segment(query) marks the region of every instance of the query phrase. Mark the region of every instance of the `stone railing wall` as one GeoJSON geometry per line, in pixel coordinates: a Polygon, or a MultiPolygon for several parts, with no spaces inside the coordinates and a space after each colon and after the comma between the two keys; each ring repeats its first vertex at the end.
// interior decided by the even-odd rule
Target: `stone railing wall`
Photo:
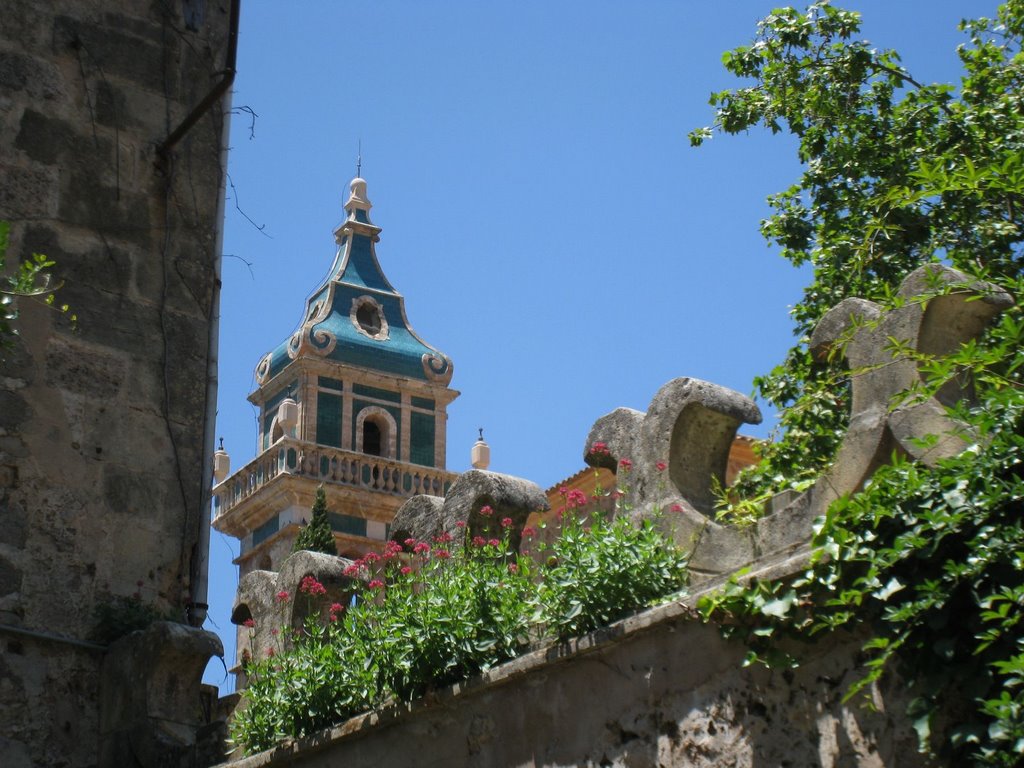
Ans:
{"type": "Polygon", "coordinates": [[[294,475],[308,477],[321,482],[353,486],[407,498],[421,494],[434,496],[443,495],[459,475],[447,471],[320,445],[290,438],[283,438],[229,477],[214,489],[216,516],[223,515],[243,500],[269,485],[274,479],[282,475],[294,475]]]}

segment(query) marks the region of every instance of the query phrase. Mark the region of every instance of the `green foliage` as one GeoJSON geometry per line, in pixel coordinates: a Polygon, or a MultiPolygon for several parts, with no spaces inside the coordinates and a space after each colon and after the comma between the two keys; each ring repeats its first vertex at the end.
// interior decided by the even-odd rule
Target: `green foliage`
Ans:
{"type": "MultiPolygon", "coordinates": [[[[719,131],[736,133],[759,124],[796,134],[805,171],[798,183],[768,201],[775,212],[761,225],[765,235],[795,265],[812,264],[815,276],[793,314],[799,343],[780,366],[755,382],[762,396],[783,409],[783,439],[766,446],[763,465],[743,478],[732,491],[747,500],[813,479],[831,458],[846,421],[848,372],[810,357],[805,341],[821,315],[846,296],[861,296],[889,306],[901,278],[922,263],[939,260],[1022,295],[1022,204],[1024,200],[1024,1],[1011,0],[999,8],[998,18],[961,22],[969,40],[957,50],[964,69],[960,87],[921,84],[901,68],[898,55],[857,40],[859,16],[819,2],[804,13],[783,8],[762,21],[755,44],[725,54],[726,68],[754,84],[711,96],[718,110],[714,126],[690,135],[696,145],[719,131]]],[[[922,375],[922,384],[901,398],[930,397],[950,382],[973,378],[980,406],[955,412],[974,444],[964,453],[929,469],[897,458],[877,472],[866,490],[834,503],[816,533],[817,558],[803,577],[785,583],[745,582],[741,573],[723,590],[700,601],[700,612],[751,648],[746,660],[776,666],[796,663],[776,642],[782,635],[803,638],[842,628],[867,632],[865,673],[847,694],[852,698],[893,669],[912,696],[908,711],[925,752],[937,747],[932,730],[939,710],[955,718],[941,755],[950,765],[1018,765],[1024,752],[1024,503],[1024,320],[1019,303],[979,340],[939,358],[894,344],[894,355],[914,358],[922,375]]]]}
{"type": "Polygon", "coordinates": [[[143,602],[140,595],[137,593],[129,597],[121,596],[112,596],[98,603],[94,611],[95,619],[93,629],[90,635],[91,639],[100,644],[109,644],[132,632],[146,628],[152,623],[158,621],[174,621],[175,617],[159,610],[147,603],[143,602]]]}
{"type": "MultiPolygon", "coordinates": [[[[13,336],[17,335],[17,330],[13,324],[18,316],[16,301],[19,297],[32,298],[41,298],[46,305],[53,306],[55,299],[54,293],[61,285],[51,285],[52,277],[49,271],[56,263],[41,254],[32,254],[31,258],[21,262],[13,275],[5,275],[7,249],[10,228],[8,222],[0,221],[0,349],[9,345],[13,336]]],[[[58,310],[66,314],[70,308],[63,304],[58,310]]],[[[72,325],[76,320],[76,315],[70,315],[72,325]]]]}
{"type": "Polygon", "coordinates": [[[807,481],[827,466],[843,433],[849,397],[832,364],[813,360],[805,345],[812,328],[827,310],[849,295],[886,302],[905,275],[922,264],[940,259],[970,272],[982,269],[994,280],[1012,279],[1022,270],[1022,211],[1024,204],[1024,67],[1020,54],[1024,27],[1024,2],[1013,0],[999,8],[998,18],[962,22],[968,41],[957,50],[965,71],[958,91],[948,84],[921,84],[902,68],[898,54],[859,39],[860,15],[818,2],[803,12],[783,7],[760,22],[755,42],[724,54],[724,67],[751,84],[711,95],[716,114],[713,126],[691,132],[691,144],[698,145],[718,132],[737,134],[761,124],[773,132],[787,131],[797,137],[804,170],[798,182],[768,200],[773,212],[762,224],[762,233],[795,265],[812,264],[815,277],[792,312],[798,341],[783,363],[754,382],[760,396],[782,410],[779,440],[762,447],[764,462],[740,477],[736,490],[747,499],[807,481]]]}
{"type": "Polygon", "coordinates": [[[311,509],[311,522],[302,528],[295,540],[292,552],[305,550],[324,553],[337,556],[337,548],[329,520],[324,488],[321,486],[317,489],[314,503],[311,509]]]}
{"type": "Polygon", "coordinates": [[[552,547],[552,566],[545,571],[539,595],[543,619],[551,633],[563,638],[587,632],[621,618],[638,607],[652,604],[661,598],[681,590],[686,584],[686,558],[678,549],[666,545],[665,539],[650,519],[637,524],[623,516],[608,520],[600,514],[592,515],[587,528],[579,517],[569,514],[566,518],[561,534],[552,547]]]}
{"type": "MultiPolygon", "coordinates": [[[[597,519],[588,529],[570,515],[563,534],[568,540],[556,545],[549,566],[540,566],[530,555],[513,553],[510,543],[510,520],[496,521],[482,535],[456,542],[444,534],[431,543],[408,540],[404,548],[390,543],[382,555],[370,554],[350,567],[349,574],[367,579],[353,606],[332,605],[324,627],[313,614],[290,647],[280,646],[268,659],[247,665],[246,706],[239,710],[233,725],[233,738],[250,752],[270,748],[283,739],[310,733],[395,698],[405,701],[480,672],[514,657],[547,630],[563,638],[624,616],[683,586],[683,559],[649,522],[637,527],[624,519],[608,523],[597,519]]],[[[539,559],[547,563],[547,552],[540,546],[539,559]]],[[[535,534],[526,528],[523,535],[529,542],[535,534]]]]}
{"type": "MultiPolygon", "coordinates": [[[[925,751],[934,748],[931,730],[937,714],[952,701],[964,702],[942,756],[958,765],[1017,766],[1024,749],[1024,489],[1024,313],[1019,305],[1010,309],[980,342],[968,344],[947,357],[917,356],[926,380],[915,397],[928,396],[970,371],[982,398],[975,407],[961,406],[954,414],[974,441],[966,451],[929,469],[894,456],[892,464],[877,471],[866,490],[833,503],[815,535],[816,559],[808,573],[791,583],[733,583],[723,592],[703,599],[698,607],[705,618],[721,621],[725,634],[743,639],[751,647],[747,659],[775,666],[794,662],[779,651],[775,640],[782,636],[804,637],[847,627],[867,631],[865,672],[847,694],[851,698],[891,669],[896,670],[913,696],[909,710],[925,751]]],[[[1024,289],[1024,279],[1002,282],[1019,296],[1024,289]]]]}

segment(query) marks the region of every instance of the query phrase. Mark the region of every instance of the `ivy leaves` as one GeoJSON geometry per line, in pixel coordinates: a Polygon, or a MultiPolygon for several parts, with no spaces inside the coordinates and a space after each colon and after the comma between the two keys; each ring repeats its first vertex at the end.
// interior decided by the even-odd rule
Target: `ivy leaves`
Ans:
{"type": "Polygon", "coordinates": [[[764,447],[764,463],[740,481],[739,492],[755,496],[816,474],[834,453],[846,417],[843,393],[833,398],[841,371],[811,358],[805,346],[809,333],[828,309],[850,296],[885,302],[905,274],[925,263],[941,259],[964,271],[984,271],[990,280],[1013,279],[1024,266],[1021,243],[1024,236],[1024,65],[1021,57],[1024,3],[1014,0],[1001,7],[997,18],[962,22],[968,41],[957,51],[965,70],[960,85],[921,83],[903,68],[898,54],[859,39],[860,15],[818,2],[802,12],[786,7],[760,21],[754,42],[723,55],[725,68],[751,84],[711,94],[715,122],[689,134],[695,147],[718,133],[737,134],[759,126],[796,136],[804,171],[798,181],[767,200],[773,213],[761,223],[762,233],[792,265],[811,264],[815,277],[792,312],[797,343],[778,367],[754,381],[758,394],[782,410],[779,441],[764,447]]]}
{"type": "MultiPolygon", "coordinates": [[[[761,21],[754,42],[724,55],[726,69],[750,82],[743,87],[711,94],[715,123],[690,134],[695,146],[719,133],[734,134],[759,126],[796,135],[804,171],[797,182],[768,200],[772,213],[762,224],[763,235],[794,265],[811,264],[814,277],[793,313],[796,344],[779,366],[754,382],[761,395],[781,409],[781,439],[764,447],[762,465],[740,477],[733,492],[754,499],[805,482],[827,465],[845,429],[849,374],[830,361],[814,360],[807,349],[808,335],[826,310],[853,295],[891,306],[901,278],[925,262],[942,261],[1021,296],[1024,290],[1024,0],[1008,0],[993,18],[961,22],[967,40],[957,51],[964,70],[959,85],[921,83],[902,67],[898,54],[859,40],[859,15],[817,2],[804,12],[783,8],[761,21]]],[[[835,502],[816,530],[817,559],[805,575],[787,583],[735,583],[699,604],[703,616],[721,622],[724,633],[747,641],[751,660],[775,665],[795,662],[777,651],[776,639],[858,627],[869,632],[863,677],[847,692],[850,698],[896,668],[912,697],[908,712],[926,752],[936,746],[932,728],[941,705],[956,699],[967,707],[941,748],[953,764],[1016,766],[1024,750],[1024,417],[1024,317],[1018,302],[983,337],[944,356],[914,355],[922,380],[910,399],[971,378],[980,405],[955,412],[977,442],[962,454],[928,469],[894,456],[862,492],[835,502]]]]}

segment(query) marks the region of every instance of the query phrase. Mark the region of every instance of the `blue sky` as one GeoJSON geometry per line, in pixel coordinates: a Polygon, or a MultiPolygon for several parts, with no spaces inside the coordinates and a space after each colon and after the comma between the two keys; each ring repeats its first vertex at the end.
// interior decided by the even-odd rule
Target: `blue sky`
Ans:
{"type": "MultiPolygon", "coordinates": [[[[341,220],[360,141],[374,223],[383,228],[376,252],[389,281],[405,296],[408,318],[421,337],[453,358],[459,397],[448,410],[448,469],[465,471],[478,426],[492,448],[492,470],[526,477],[546,488],[580,469],[583,444],[592,421],[619,405],[643,410],[660,386],[676,376],[697,376],[749,394],[753,377],[777,364],[793,341],[788,311],[808,279],[765,244],[758,231],[767,195],[785,189],[800,173],[790,138],[759,133],[716,138],[698,150],[688,147],[687,131],[711,123],[710,92],[740,84],[720,66],[721,52],[752,40],[758,20],[779,3],[757,0],[608,2],[601,0],[486,2],[387,0],[359,4],[324,0],[289,3],[249,0],[243,3],[229,166],[231,182],[225,225],[218,428],[236,470],[255,455],[257,429],[249,402],[255,363],[296,328],[307,295],[320,283],[334,258],[333,230],[341,220]]],[[[852,0],[838,4],[864,13],[864,37],[883,48],[896,48],[919,81],[957,82],[958,20],[995,13],[995,2],[932,0],[852,0]]],[[[211,543],[211,616],[206,626],[224,638],[229,666],[234,659],[234,629],[228,619],[237,581],[237,542],[214,531],[211,543]]],[[[776,420],[763,404],[764,424],[743,431],[764,438],[776,420]]],[[[206,678],[228,690],[221,664],[214,662],[206,678]]]]}

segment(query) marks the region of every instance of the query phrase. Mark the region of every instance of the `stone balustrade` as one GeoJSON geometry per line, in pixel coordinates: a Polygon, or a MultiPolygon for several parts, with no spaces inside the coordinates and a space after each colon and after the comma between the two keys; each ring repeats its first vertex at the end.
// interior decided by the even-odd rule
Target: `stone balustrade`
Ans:
{"type": "Polygon", "coordinates": [[[402,497],[410,497],[421,494],[443,496],[459,475],[453,472],[325,446],[289,438],[283,438],[214,488],[215,516],[221,517],[242,501],[272,483],[276,478],[287,475],[304,476],[321,482],[352,486],[402,497]]]}

